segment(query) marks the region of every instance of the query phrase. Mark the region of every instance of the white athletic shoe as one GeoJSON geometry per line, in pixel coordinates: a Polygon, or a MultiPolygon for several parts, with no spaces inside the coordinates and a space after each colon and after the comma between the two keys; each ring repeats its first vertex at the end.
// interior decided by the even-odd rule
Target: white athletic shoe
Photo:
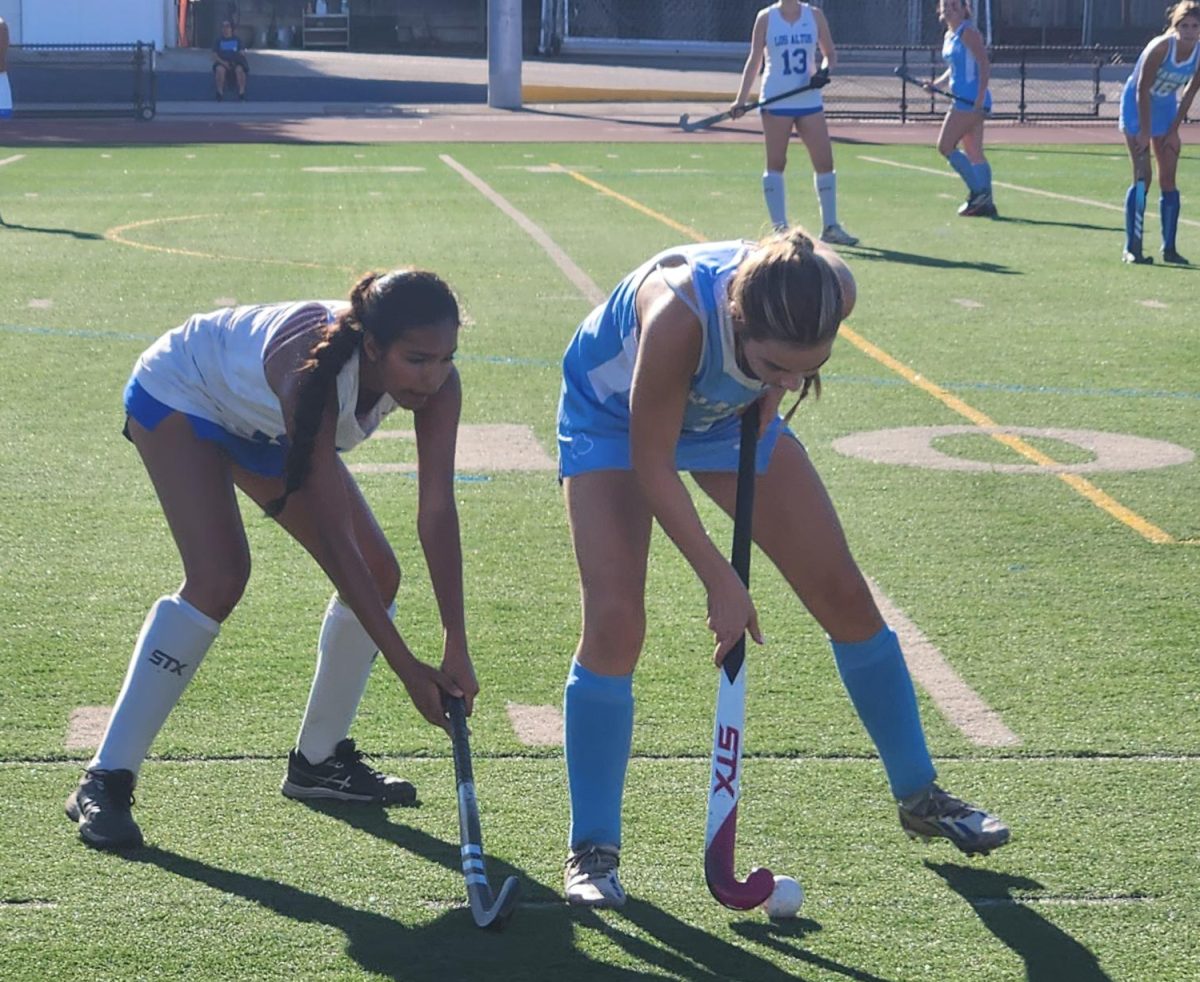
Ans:
{"type": "Polygon", "coordinates": [[[839,224],[836,223],[825,227],[820,237],[823,242],[830,244],[850,246],[858,244],[859,238],[854,236],[849,233],[839,224]]]}
{"type": "Polygon", "coordinates": [[[626,894],[618,879],[619,849],[611,845],[592,845],[570,855],[566,861],[564,877],[566,898],[571,905],[606,908],[622,907],[626,901],[626,894]]]}

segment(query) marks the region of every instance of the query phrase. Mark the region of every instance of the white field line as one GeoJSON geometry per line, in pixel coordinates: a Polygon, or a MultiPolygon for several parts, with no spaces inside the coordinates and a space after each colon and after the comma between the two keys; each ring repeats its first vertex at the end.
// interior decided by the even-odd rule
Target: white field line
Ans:
{"type": "Polygon", "coordinates": [[[925,689],[945,718],[976,745],[989,747],[1016,746],[1023,741],[1004,724],[1000,717],[970,688],[946,660],[935,644],[883,593],[875,582],[868,577],[868,585],[883,616],[899,637],[906,661],[915,680],[925,689]]]}
{"type": "MultiPolygon", "coordinates": [[[[1120,205],[1074,196],[998,181],[993,181],[994,186],[1024,193],[1087,206],[1123,213],[1125,209],[1120,205]]],[[[916,171],[941,177],[959,179],[957,174],[952,171],[899,162],[866,155],[859,155],[858,159],[879,164],[916,171]]],[[[1200,221],[1179,218],[1181,224],[1200,227],[1200,221]]],[[[1147,209],[1150,218],[1155,218],[1152,209],[1147,209]]]]}
{"type": "MultiPolygon", "coordinates": [[[[1200,752],[1189,754],[1027,754],[975,756],[968,754],[933,754],[934,762],[988,765],[1137,764],[1200,765],[1200,752]]],[[[754,752],[746,755],[754,759],[795,766],[865,764],[877,766],[878,758],[875,753],[849,754],[771,754],[754,752]]],[[[146,759],[175,766],[200,766],[273,762],[282,759],[278,754],[213,755],[186,757],[162,757],[152,754],[146,759]]],[[[630,761],[642,763],[708,764],[711,759],[710,751],[704,750],[691,755],[675,755],[667,756],[639,753],[630,754],[630,761]]],[[[26,769],[31,764],[48,767],[79,768],[78,760],[45,759],[34,756],[0,759],[0,771],[12,768],[26,769]]],[[[494,760],[531,760],[525,752],[488,752],[481,750],[474,753],[476,757],[494,760]]],[[[379,753],[372,755],[381,760],[406,760],[411,758],[399,753],[379,753]]],[[[560,707],[549,705],[538,709],[558,712],[560,707]]]]}
{"type": "Polygon", "coordinates": [[[475,174],[448,155],[441,154],[440,159],[459,174],[502,212],[509,217],[540,246],[587,300],[594,304],[601,302],[606,296],[593,280],[552,240],[548,234],[475,174]]]}
{"type": "MultiPolygon", "coordinates": [[[[894,604],[874,587],[877,593],[877,604],[891,613],[890,620],[899,624],[922,647],[921,674],[914,673],[952,725],[956,726],[974,743],[985,746],[1001,746],[1021,743],[1019,738],[1004,726],[997,715],[953,671],[937,649],[894,604]]],[[[599,304],[605,295],[590,277],[538,226],[480,178],[449,156],[442,154],[439,158],[457,172],[536,241],[590,302],[599,304]]],[[[702,240],[700,234],[599,183],[573,173],[564,168],[563,172],[638,211],[650,215],[694,239],[702,240]]]]}
{"type": "Polygon", "coordinates": [[[0,166],[3,166],[17,162],[25,158],[25,154],[17,154],[0,160],[0,166]]]}

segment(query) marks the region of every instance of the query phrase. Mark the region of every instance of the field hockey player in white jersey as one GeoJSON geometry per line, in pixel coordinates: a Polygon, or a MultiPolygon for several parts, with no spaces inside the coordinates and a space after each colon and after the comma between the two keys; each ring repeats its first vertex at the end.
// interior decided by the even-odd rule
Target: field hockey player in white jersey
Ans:
{"type": "Polygon", "coordinates": [[[98,749],[65,807],[86,843],[99,848],[137,847],[144,839],[131,813],[134,784],[149,747],[238,601],[249,577],[250,558],[235,486],[269,514],[311,554],[336,588],[318,635],[316,671],[295,749],[290,753],[282,789],[285,796],[383,804],[411,804],[417,795],[412,785],[370,768],[348,734],[377,652],[381,652],[425,720],[446,729],[443,697],[464,695],[469,708],[478,690],[464,632],[461,543],[453,490],[455,445],[462,393],[454,361],[460,321],[457,300],[447,285],[431,272],[403,269],[361,277],[347,301],[311,301],[231,308],[195,315],[140,355],[125,391],[126,433],[143,460],[182,558],[185,579],[177,592],[156,601],[142,626],[124,682],[98,749]],[[401,574],[395,555],[340,454],[366,439],[397,407],[412,412],[419,460],[417,526],[444,629],[441,669],[418,661],[392,622],[401,574]]]}
{"type": "Polygon", "coordinates": [[[686,245],[660,253],[640,265],[581,323],[565,354],[558,422],[560,470],[581,583],[583,631],[564,688],[565,753],[571,808],[564,892],[571,905],[620,907],[627,899],[617,873],[622,839],[621,804],[634,720],[633,676],[646,635],[645,584],[652,525],[656,519],[704,584],[717,664],[746,632],[762,644],[755,604],[741,578],[708,535],[680,473],[688,470],[701,490],[730,515],[735,511],[741,412],[757,400],[762,411],[752,529],[753,538],[827,633],[841,679],[882,760],[904,830],[913,836],[946,838],[965,853],[985,853],[1009,841],[1004,823],[940,789],[926,744],[912,683],[895,633],[885,624],[846,542],[836,511],[808,455],[777,411],[786,394],[820,394],[820,370],[830,356],[839,326],[855,305],[855,282],[849,270],[833,251],[795,227],[755,243],[739,241],[686,245]]]}
{"type": "MultiPolygon", "coordinates": [[[[757,12],[738,93],[729,110],[733,119],[742,115],[752,88],[766,59],[759,98],[764,101],[809,84],[818,73],[827,74],[836,64],[836,52],[826,18],[820,9],[796,0],[782,0],[757,12]]],[[[859,241],[839,224],[837,212],[837,181],[832,146],[825,118],[820,86],[761,107],[760,113],[766,152],[766,168],[762,177],[763,193],[772,226],[777,230],[788,227],[784,173],[791,134],[794,130],[805,144],[814,170],[814,180],[822,221],[821,241],[838,245],[855,245],[859,241]]]]}
{"type": "Polygon", "coordinates": [[[1122,261],[1131,264],[1149,264],[1153,258],[1143,254],[1144,214],[1152,172],[1150,157],[1151,146],[1158,164],[1163,262],[1188,264],[1175,247],[1181,204],[1176,179],[1181,147],[1180,124],[1186,119],[1200,84],[1200,4],[1193,0],[1182,0],[1167,9],[1167,30],[1145,46],[1123,88],[1119,126],[1124,135],[1133,167],[1133,182],[1125,195],[1126,237],[1122,261]]]}

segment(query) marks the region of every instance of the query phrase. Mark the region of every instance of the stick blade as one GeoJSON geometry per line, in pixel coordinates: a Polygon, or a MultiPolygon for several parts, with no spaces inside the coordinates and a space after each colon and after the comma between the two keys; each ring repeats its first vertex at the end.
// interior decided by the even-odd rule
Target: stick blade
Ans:
{"type": "Polygon", "coordinates": [[[515,911],[520,895],[520,881],[514,876],[508,876],[498,892],[493,898],[489,887],[485,884],[470,889],[470,905],[474,922],[478,927],[489,930],[499,931],[505,928],[515,911]]]}
{"type": "Polygon", "coordinates": [[[684,113],[679,117],[678,124],[680,128],[686,131],[689,129],[689,113],[684,113]]]}

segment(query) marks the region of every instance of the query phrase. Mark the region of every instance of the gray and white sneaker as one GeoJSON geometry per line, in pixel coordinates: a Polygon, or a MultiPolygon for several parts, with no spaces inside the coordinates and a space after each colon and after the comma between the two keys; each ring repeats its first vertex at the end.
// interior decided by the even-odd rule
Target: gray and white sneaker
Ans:
{"type": "Polygon", "coordinates": [[[828,244],[851,246],[858,244],[859,238],[852,235],[848,232],[839,224],[835,224],[827,225],[823,230],[820,237],[822,241],[828,244]]]}
{"type": "Polygon", "coordinates": [[[410,782],[382,774],[364,762],[365,753],[356,748],[354,740],[346,737],[335,746],[333,755],[323,761],[314,764],[296,749],[289,752],[287,772],[280,791],[286,796],[295,799],[323,799],[372,804],[410,806],[416,802],[416,789],[410,782]]]}
{"type": "Polygon", "coordinates": [[[897,803],[900,823],[909,837],[927,842],[936,837],[946,838],[963,853],[969,855],[985,855],[1008,842],[1010,838],[1010,828],[998,818],[979,808],[969,804],[943,790],[936,784],[931,783],[927,788],[897,803]]]}
{"type": "Polygon", "coordinates": [[[588,907],[615,908],[623,906],[626,901],[626,894],[618,879],[619,848],[610,844],[593,845],[571,853],[566,862],[564,877],[566,898],[571,905],[588,907]]]}
{"type": "Polygon", "coordinates": [[[93,769],[85,772],[78,785],[66,799],[65,812],[69,819],[78,824],[79,833],[84,842],[96,848],[109,850],[142,847],[143,836],[131,813],[135,775],[128,769],[109,770],[93,769]]]}

